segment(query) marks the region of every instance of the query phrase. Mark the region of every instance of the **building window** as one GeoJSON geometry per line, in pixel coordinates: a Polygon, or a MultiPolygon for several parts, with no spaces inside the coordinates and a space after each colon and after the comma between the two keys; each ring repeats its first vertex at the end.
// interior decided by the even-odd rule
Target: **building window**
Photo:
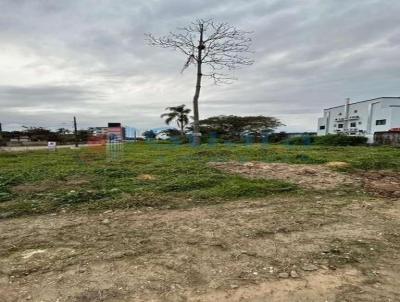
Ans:
{"type": "Polygon", "coordinates": [[[381,119],[383,120],[376,120],[376,125],[386,125],[386,119],[381,119]]]}
{"type": "Polygon", "coordinates": [[[354,113],[358,113],[358,110],[354,110],[354,113]]]}
{"type": "Polygon", "coordinates": [[[325,128],[325,126],[323,125],[319,127],[320,130],[324,130],[325,128]]]}
{"type": "Polygon", "coordinates": [[[356,122],[351,122],[350,125],[350,127],[356,127],[356,122]]]}
{"type": "Polygon", "coordinates": [[[338,128],[343,128],[344,124],[338,124],[338,128]]]}
{"type": "Polygon", "coordinates": [[[343,114],[341,113],[337,114],[340,116],[343,114]]]}

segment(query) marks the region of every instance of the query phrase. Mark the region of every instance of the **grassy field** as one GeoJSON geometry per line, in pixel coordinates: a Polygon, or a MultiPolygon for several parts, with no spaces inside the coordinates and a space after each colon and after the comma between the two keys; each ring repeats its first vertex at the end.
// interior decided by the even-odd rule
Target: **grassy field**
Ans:
{"type": "Polygon", "coordinates": [[[183,207],[195,204],[207,204],[245,198],[261,197],[276,194],[306,194],[311,193],[292,184],[276,180],[251,180],[237,175],[227,174],[206,166],[209,161],[248,161],[281,162],[297,164],[319,164],[334,161],[343,161],[351,164],[346,170],[356,170],[387,169],[400,170],[400,149],[380,147],[330,147],[263,145],[259,144],[247,145],[206,145],[198,146],[148,143],[131,143],[125,145],[122,151],[113,157],[102,148],[86,148],[78,150],[59,150],[55,152],[39,151],[23,153],[0,153],[0,212],[3,217],[10,217],[36,213],[46,213],[62,209],[101,209],[121,207],[183,207]]]}
{"type": "Polygon", "coordinates": [[[221,302],[346,301],[397,301],[400,287],[400,209],[399,196],[400,149],[380,147],[332,147],[265,145],[203,145],[199,147],[149,143],[126,144],[120,153],[108,153],[102,148],[0,154],[0,283],[0,301],[58,301],[73,302],[96,301],[171,301],[221,302]],[[338,172],[324,163],[347,162],[338,172]],[[267,174],[272,177],[253,178],[249,171],[267,174]],[[227,170],[217,167],[235,167],[239,171],[227,170]],[[335,184],[328,187],[312,186],[318,184],[335,184]]]}

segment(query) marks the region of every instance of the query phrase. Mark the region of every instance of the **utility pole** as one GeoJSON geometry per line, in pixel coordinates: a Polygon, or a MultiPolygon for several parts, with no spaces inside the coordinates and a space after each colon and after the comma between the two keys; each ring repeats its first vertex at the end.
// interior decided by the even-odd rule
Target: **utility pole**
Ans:
{"type": "MultiPolygon", "coordinates": [[[[3,137],[2,132],[2,124],[0,121],[0,139],[1,141],[3,137]]],[[[0,144],[1,146],[1,142],[0,140],[0,144]]]]}
{"type": "Polygon", "coordinates": [[[75,147],[78,147],[78,136],[77,125],[76,118],[74,115],[74,131],[75,143],[75,147]]]}

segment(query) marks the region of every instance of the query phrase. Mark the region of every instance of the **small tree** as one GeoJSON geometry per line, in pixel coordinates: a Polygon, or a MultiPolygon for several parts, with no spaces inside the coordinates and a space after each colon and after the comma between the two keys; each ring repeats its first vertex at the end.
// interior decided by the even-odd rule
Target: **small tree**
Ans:
{"type": "Polygon", "coordinates": [[[57,140],[58,135],[50,130],[42,127],[32,127],[22,126],[23,129],[24,127],[23,135],[25,135],[29,137],[32,141],[47,141],[51,140],[53,141],[57,141],[58,139],[57,140]]]}
{"type": "Polygon", "coordinates": [[[224,72],[224,70],[230,71],[242,66],[253,64],[253,60],[246,55],[249,51],[251,40],[248,36],[249,32],[241,31],[226,23],[219,23],[212,20],[206,20],[200,19],[183,28],[178,28],[179,32],[175,33],[171,32],[168,36],[159,37],[155,37],[151,34],[147,34],[149,45],[178,50],[186,56],[186,62],[183,67],[182,71],[192,64],[197,65],[197,74],[195,92],[193,99],[193,135],[195,144],[200,144],[200,137],[199,114],[198,103],[200,95],[202,77],[208,77],[213,79],[215,83],[227,82],[234,79],[224,72]],[[207,70],[203,73],[203,65],[207,70]]]}
{"type": "Polygon", "coordinates": [[[187,125],[188,125],[189,121],[189,117],[188,115],[191,111],[190,109],[186,108],[185,109],[185,105],[179,105],[181,106],[172,107],[168,107],[165,109],[170,111],[161,115],[161,118],[165,118],[166,125],[170,125],[171,122],[175,120],[180,130],[181,136],[184,136],[185,134],[184,130],[187,125]]]}
{"type": "Polygon", "coordinates": [[[156,133],[152,130],[148,130],[144,132],[143,135],[146,139],[152,139],[156,138],[156,133]]]}

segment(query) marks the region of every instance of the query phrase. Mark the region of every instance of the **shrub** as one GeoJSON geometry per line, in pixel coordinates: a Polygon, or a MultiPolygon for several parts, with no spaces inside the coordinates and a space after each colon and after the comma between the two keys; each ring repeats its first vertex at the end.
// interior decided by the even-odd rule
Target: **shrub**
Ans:
{"type": "Polygon", "coordinates": [[[360,136],[351,136],[340,134],[336,134],[338,135],[330,135],[320,136],[315,138],[315,144],[319,145],[340,146],[355,146],[364,145],[366,144],[368,139],[366,137],[360,136]]]}
{"type": "Polygon", "coordinates": [[[315,136],[305,135],[303,136],[296,136],[288,139],[284,141],[286,144],[293,145],[309,145],[314,143],[316,138],[315,136]]]}
{"type": "Polygon", "coordinates": [[[0,175],[0,202],[5,201],[10,199],[12,195],[9,189],[9,184],[11,184],[13,180],[12,178],[7,178],[4,176],[0,175]]]}
{"type": "Polygon", "coordinates": [[[288,138],[288,134],[285,132],[280,132],[276,133],[272,133],[268,135],[268,142],[271,143],[280,143],[284,141],[288,138]]]}
{"type": "Polygon", "coordinates": [[[1,137],[1,134],[0,137],[0,146],[6,146],[7,144],[5,139],[1,137]]]}

